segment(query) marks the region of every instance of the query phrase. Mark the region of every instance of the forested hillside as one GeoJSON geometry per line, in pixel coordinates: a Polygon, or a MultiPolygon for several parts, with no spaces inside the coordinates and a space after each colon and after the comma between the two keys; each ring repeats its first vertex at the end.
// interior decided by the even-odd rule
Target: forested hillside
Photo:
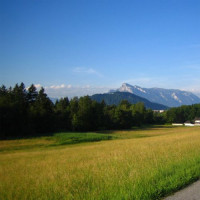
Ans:
{"type": "Polygon", "coordinates": [[[92,94],[91,99],[98,101],[96,102],[101,102],[103,99],[107,105],[113,105],[113,104],[117,105],[123,100],[127,100],[129,103],[134,104],[138,103],[139,102],[143,102],[146,108],[148,108],[154,110],[164,110],[168,109],[168,107],[164,105],[156,103],[150,102],[150,101],[146,99],[141,97],[134,94],[132,94],[128,92],[111,92],[113,93],[97,94],[93,95],[92,94]]]}

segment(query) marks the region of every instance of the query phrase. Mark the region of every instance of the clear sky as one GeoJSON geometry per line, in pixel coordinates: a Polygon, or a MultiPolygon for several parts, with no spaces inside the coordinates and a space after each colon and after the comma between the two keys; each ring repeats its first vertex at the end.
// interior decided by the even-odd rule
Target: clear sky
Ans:
{"type": "Polygon", "coordinates": [[[55,97],[80,95],[104,92],[111,88],[118,88],[123,82],[144,87],[157,87],[190,90],[200,94],[200,0],[194,0],[90,0],[12,0],[0,0],[0,85],[13,86],[17,83],[24,82],[27,87],[32,83],[44,86],[48,94],[55,97]]]}

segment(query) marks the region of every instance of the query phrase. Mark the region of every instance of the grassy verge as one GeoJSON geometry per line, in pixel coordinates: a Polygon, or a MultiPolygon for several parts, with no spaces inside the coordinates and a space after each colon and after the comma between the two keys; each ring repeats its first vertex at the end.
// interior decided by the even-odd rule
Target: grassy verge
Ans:
{"type": "MultiPolygon", "coordinates": [[[[115,136],[116,140],[103,141],[96,143],[88,143],[76,145],[56,146],[52,148],[46,148],[42,151],[39,149],[34,149],[15,151],[5,151],[0,153],[0,199],[21,199],[45,199],[96,200],[110,199],[117,200],[127,200],[131,199],[140,200],[151,200],[159,199],[183,187],[196,179],[200,176],[200,127],[184,127],[166,128],[154,127],[141,130],[127,131],[115,131],[104,134],[115,136]]],[[[58,139],[40,139],[41,143],[47,142],[50,145],[56,143],[61,144],[66,141],[65,136],[55,136],[54,137],[58,139]]],[[[38,138],[35,143],[40,144],[38,138]]],[[[8,142],[5,146],[9,146],[8,142]]],[[[5,143],[10,141],[4,141],[5,143]]]]}

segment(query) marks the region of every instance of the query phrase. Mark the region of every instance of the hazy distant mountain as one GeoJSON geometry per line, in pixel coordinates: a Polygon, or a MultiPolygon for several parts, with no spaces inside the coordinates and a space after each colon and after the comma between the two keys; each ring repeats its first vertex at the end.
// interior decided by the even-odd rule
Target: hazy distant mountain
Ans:
{"type": "Polygon", "coordinates": [[[58,99],[59,98],[56,98],[50,97],[50,100],[55,104],[58,99]]]}
{"type": "Polygon", "coordinates": [[[101,102],[103,99],[107,105],[113,105],[113,104],[117,105],[123,100],[128,100],[129,102],[130,103],[135,104],[139,102],[143,102],[146,108],[151,108],[153,110],[165,110],[169,107],[156,103],[153,103],[144,98],[138,96],[134,94],[132,94],[128,92],[113,92],[109,93],[101,94],[96,94],[91,96],[91,99],[98,101],[96,102],[101,102]]]}
{"type": "Polygon", "coordinates": [[[115,91],[124,92],[128,92],[139,96],[147,99],[152,102],[154,102],[165,105],[171,107],[177,107],[183,105],[189,105],[193,104],[200,103],[200,98],[193,94],[194,93],[179,90],[175,89],[171,89],[153,88],[142,88],[138,86],[134,85],[136,86],[129,85],[131,84],[124,83],[120,88],[115,91]]]}

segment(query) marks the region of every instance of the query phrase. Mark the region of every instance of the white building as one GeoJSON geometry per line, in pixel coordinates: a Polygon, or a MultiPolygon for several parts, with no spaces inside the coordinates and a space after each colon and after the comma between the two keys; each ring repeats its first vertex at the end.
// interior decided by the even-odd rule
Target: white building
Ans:
{"type": "Polygon", "coordinates": [[[172,123],[173,126],[183,126],[183,124],[181,123],[172,123]]]}
{"type": "Polygon", "coordinates": [[[194,124],[193,124],[189,121],[187,121],[183,124],[186,126],[194,126],[194,124]]]}
{"type": "Polygon", "coordinates": [[[194,120],[195,126],[200,126],[200,118],[195,118],[195,122],[194,120]]]}
{"type": "Polygon", "coordinates": [[[153,110],[153,112],[161,113],[165,112],[165,110],[153,110]]]}

